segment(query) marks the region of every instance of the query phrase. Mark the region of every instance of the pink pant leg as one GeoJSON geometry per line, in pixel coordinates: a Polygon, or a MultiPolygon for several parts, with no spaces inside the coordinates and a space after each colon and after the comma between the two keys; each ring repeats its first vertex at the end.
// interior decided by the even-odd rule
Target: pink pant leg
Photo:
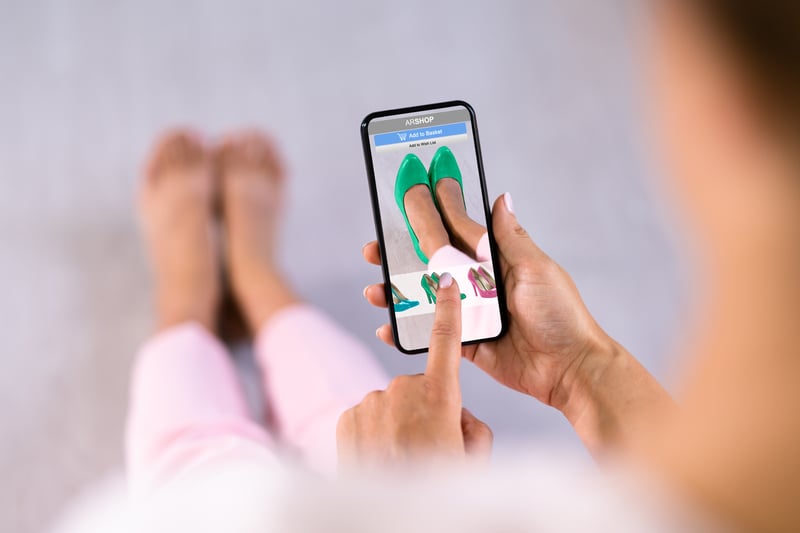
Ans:
{"type": "Polygon", "coordinates": [[[458,266],[473,265],[476,261],[451,245],[445,245],[434,253],[429,260],[428,267],[428,272],[437,273],[451,272],[453,268],[458,266]]]}
{"type": "Polygon", "coordinates": [[[360,402],[368,392],[387,387],[389,379],[367,348],[322,313],[309,305],[296,305],[281,311],[262,327],[257,339],[256,354],[263,371],[265,386],[278,431],[286,444],[299,451],[309,466],[324,473],[334,473],[336,466],[336,426],[341,413],[360,402]]]}
{"type": "Polygon", "coordinates": [[[138,491],[155,487],[194,467],[237,458],[271,458],[270,439],[267,433],[250,419],[245,401],[231,361],[223,345],[204,328],[194,323],[186,323],[160,333],[144,345],[138,355],[133,369],[126,439],[128,474],[133,488],[138,491]]]}
{"type": "Polygon", "coordinates": [[[486,232],[480,239],[476,249],[476,258],[478,262],[487,262],[492,260],[491,251],[488,232],[486,232]]]}
{"type": "Polygon", "coordinates": [[[465,254],[451,245],[446,245],[435,252],[431,257],[428,264],[428,272],[448,272],[452,267],[491,261],[491,251],[488,233],[484,233],[479,241],[476,249],[474,258],[465,254]]]}

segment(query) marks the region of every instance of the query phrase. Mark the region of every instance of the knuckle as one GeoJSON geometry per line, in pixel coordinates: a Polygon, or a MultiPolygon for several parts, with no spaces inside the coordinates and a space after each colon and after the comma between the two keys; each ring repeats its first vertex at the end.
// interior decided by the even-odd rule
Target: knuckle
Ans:
{"type": "Polygon", "coordinates": [[[440,291],[437,296],[437,308],[441,309],[443,308],[450,311],[457,307],[460,302],[460,292],[453,290],[448,291],[440,291]]]}
{"type": "Polygon", "coordinates": [[[484,438],[490,441],[494,441],[494,434],[492,429],[486,424],[481,422],[479,425],[478,432],[482,434],[484,438]]]}
{"type": "Polygon", "coordinates": [[[336,432],[338,437],[344,436],[349,434],[354,426],[355,414],[355,408],[351,408],[343,412],[340,416],[337,422],[336,432]]]}
{"type": "Polygon", "coordinates": [[[392,392],[405,389],[409,387],[413,380],[413,376],[405,375],[401,375],[394,378],[390,383],[386,391],[392,391],[392,392]]]}
{"type": "Polygon", "coordinates": [[[422,393],[427,401],[431,403],[438,403],[444,400],[445,395],[443,390],[435,383],[427,379],[422,382],[422,393]]]}
{"type": "Polygon", "coordinates": [[[494,434],[491,428],[487,424],[480,420],[474,417],[464,421],[464,427],[467,432],[474,436],[491,442],[494,438],[494,434]]]}
{"type": "Polygon", "coordinates": [[[456,336],[458,333],[458,328],[454,322],[445,320],[439,320],[434,323],[431,332],[432,336],[440,337],[444,337],[448,338],[456,336]]]}
{"type": "Polygon", "coordinates": [[[515,271],[518,278],[522,281],[536,283],[542,280],[550,280],[557,279],[562,276],[563,271],[557,263],[548,257],[532,257],[528,258],[515,267],[515,271]]]}
{"type": "Polygon", "coordinates": [[[534,280],[537,274],[537,272],[541,271],[541,268],[537,268],[537,266],[532,259],[526,259],[515,268],[515,272],[520,279],[528,281],[529,280],[534,280]]]}
{"type": "Polygon", "coordinates": [[[519,224],[514,224],[512,230],[515,236],[519,238],[529,239],[530,238],[528,232],[519,224]]]}
{"type": "Polygon", "coordinates": [[[360,404],[351,410],[353,411],[361,406],[368,407],[376,405],[380,400],[382,396],[383,392],[378,390],[375,390],[368,393],[363,399],[360,404]]]}
{"type": "Polygon", "coordinates": [[[562,275],[563,271],[558,263],[549,258],[546,258],[539,262],[538,267],[542,274],[548,278],[547,279],[560,277],[562,275]]]}

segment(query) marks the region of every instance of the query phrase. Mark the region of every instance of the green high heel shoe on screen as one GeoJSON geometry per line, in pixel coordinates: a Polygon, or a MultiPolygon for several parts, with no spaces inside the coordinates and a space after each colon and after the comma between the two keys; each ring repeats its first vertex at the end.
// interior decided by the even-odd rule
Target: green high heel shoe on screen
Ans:
{"type": "MultiPolygon", "coordinates": [[[[437,300],[436,296],[439,286],[439,275],[435,273],[430,274],[432,275],[424,274],[421,279],[421,285],[426,294],[429,304],[435,304],[437,300]]],[[[465,293],[460,293],[461,300],[464,300],[466,297],[465,293]]]]}
{"type": "Polygon", "coordinates": [[[436,289],[438,287],[433,280],[432,277],[427,274],[424,274],[421,279],[421,285],[425,292],[427,297],[428,303],[431,304],[436,302],[436,289]]]}
{"type": "Polygon", "coordinates": [[[391,284],[391,289],[393,302],[393,306],[394,310],[398,313],[411,309],[419,305],[419,301],[413,300],[408,299],[394,284],[391,284]]]}
{"type": "Polygon", "coordinates": [[[446,146],[442,146],[436,152],[431,162],[428,174],[435,205],[439,208],[436,196],[436,186],[439,181],[446,178],[451,178],[458,182],[461,191],[462,201],[466,210],[466,205],[464,199],[462,175],[456,159],[450,149],[446,146]]]}
{"type": "Polygon", "coordinates": [[[409,222],[406,212],[404,199],[407,192],[413,187],[417,185],[425,185],[430,190],[430,184],[428,174],[423,163],[415,154],[407,154],[403,160],[398,171],[395,184],[395,198],[398,206],[404,218],[414,248],[419,258],[424,264],[428,264],[428,259],[422,251],[419,245],[419,241],[414,231],[409,222]]]}

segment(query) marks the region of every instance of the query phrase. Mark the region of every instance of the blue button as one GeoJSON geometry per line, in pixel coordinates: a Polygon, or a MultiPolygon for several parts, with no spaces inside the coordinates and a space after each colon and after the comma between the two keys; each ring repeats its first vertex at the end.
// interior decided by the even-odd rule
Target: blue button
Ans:
{"type": "Polygon", "coordinates": [[[435,126],[417,129],[394,132],[375,135],[374,142],[376,147],[394,144],[402,144],[415,142],[442,137],[467,134],[467,125],[465,122],[457,123],[440,126],[435,126]]]}

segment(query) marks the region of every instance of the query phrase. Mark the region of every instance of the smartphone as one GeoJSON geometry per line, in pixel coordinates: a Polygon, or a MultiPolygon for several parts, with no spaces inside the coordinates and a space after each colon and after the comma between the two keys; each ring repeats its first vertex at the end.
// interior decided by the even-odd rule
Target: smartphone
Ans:
{"type": "Polygon", "coordinates": [[[433,324],[439,277],[444,272],[450,273],[458,283],[462,299],[462,343],[469,344],[490,341],[503,335],[506,328],[505,303],[492,229],[475,113],[470,105],[462,101],[447,102],[372,113],[365,118],[361,126],[361,133],[391,323],[396,347],[405,354],[415,354],[427,351],[433,324]]]}

